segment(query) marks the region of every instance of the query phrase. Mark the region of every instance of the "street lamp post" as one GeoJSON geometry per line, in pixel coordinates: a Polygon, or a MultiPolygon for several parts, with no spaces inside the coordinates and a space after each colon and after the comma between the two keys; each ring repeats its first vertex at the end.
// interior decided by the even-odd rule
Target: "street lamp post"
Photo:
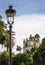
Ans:
{"type": "Polygon", "coordinates": [[[11,47],[11,41],[12,29],[12,25],[14,22],[14,15],[16,14],[16,10],[12,9],[12,6],[9,6],[9,10],[8,8],[5,12],[7,17],[7,22],[9,25],[10,37],[9,49],[9,65],[12,65],[11,57],[12,53],[11,55],[12,52],[11,47]]]}

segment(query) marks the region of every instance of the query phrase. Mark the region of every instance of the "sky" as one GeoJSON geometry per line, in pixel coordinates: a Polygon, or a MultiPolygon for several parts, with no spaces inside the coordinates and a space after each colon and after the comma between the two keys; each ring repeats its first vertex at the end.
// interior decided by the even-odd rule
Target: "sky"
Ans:
{"type": "MultiPolygon", "coordinates": [[[[41,38],[45,37],[45,0],[3,0],[5,1],[1,0],[0,1],[0,16],[1,14],[6,23],[6,15],[5,14],[6,8],[7,10],[9,5],[13,5],[13,7],[16,11],[15,22],[14,20],[15,23],[13,25],[13,30],[15,31],[16,35],[15,36],[16,40],[15,45],[13,49],[14,53],[15,51],[15,49],[16,45],[23,46],[23,39],[29,38],[29,37],[31,33],[33,37],[37,32],[40,36],[40,38],[41,38]]],[[[0,47],[0,51],[2,51],[1,45],[0,47]]]]}
{"type": "Polygon", "coordinates": [[[14,9],[16,9],[17,13],[16,14],[17,16],[30,14],[36,14],[34,13],[39,14],[45,14],[45,0],[3,0],[5,1],[1,0],[0,1],[0,13],[4,18],[5,16],[5,11],[8,7],[9,5],[13,5],[14,9]],[[3,12],[3,13],[2,14],[2,12],[3,12]]]}

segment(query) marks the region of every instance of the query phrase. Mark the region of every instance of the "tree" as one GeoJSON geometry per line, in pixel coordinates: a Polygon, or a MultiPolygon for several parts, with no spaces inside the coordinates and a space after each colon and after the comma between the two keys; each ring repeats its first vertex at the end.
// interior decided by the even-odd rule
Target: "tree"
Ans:
{"type": "Polygon", "coordinates": [[[36,33],[35,38],[40,38],[40,36],[41,35],[37,34],[36,33]]]}
{"type": "Polygon", "coordinates": [[[0,58],[0,65],[9,65],[9,55],[7,54],[10,54],[6,51],[5,51],[1,53],[0,58]]]}
{"type": "Polygon", "coordinates": [[[42,43],[35,54],[34,53],[33,59],[34,65],[45,65],[45,38],[43,38],[42,41],[42,43]]]}
{"type": "Polygon", "coordinates": [[[7,34],[6,25],[4,22],[3,20],[2,22],[2,16],[0,16],[0,43],[1,45],[5,45],[9,39],[9,35],[7,34]]]}
{"type": "Polygon", "coordinates": [[[21,65],[25,65],[24,61],[23,63],[22,61],[21,65]]]}
{"type": "MultiPolygon", "coordinates": [[[[32,56],[31,55],[30,52],[27,53],[19,53],[16,55],[14,53],[12,53],[12,65],[33,65],[33,62],[32,62],[32,56]],[[30,54],[30,55],[29,54],[30,54]]],[[[9,52],[5,51],[1,53],[0,53],[0,65],[9,65],[9,52]]]]}
{"type": "Polygon", "coordinates": [[[0,14],[0,19],[1,21],[2,17],[0,14]]]}
{"type": "Polygon", "coordinates": [[[43,37],[42,42],[40,46],[40,48],[45,48],[45,37],[44,39],[43,37]]]}
{"type": "Polygon", "coordinates": [[[20,51],[21,51],[21,47],[17,45],[17,49],[15,50],[20,51]]]}
{"type": "MultiPolygon", "coordinates": [[[[16,34],[12,31],[12,37],[11,41],[12,43],[11,44],[11,48],[13,48],[15,44],[15,37],[13,37],[13,35],[14,35],[16,34]]],[[[9,46],[10,40],[8,40],[7,44],[4,46],[7,48],[7,52],[9,50],[9,46]]],[[[8,29],[7,32],[9,35],[10,37],[10,31],[8,29]]]]}
{"type": "MultiPolygon", "coordinates": [[[[0,65],[9,65],[9,52],[7,51],[2,51],[4,52],[0,53],[0,65]]],[[[12,63],[13,63],[15,58],[15,54],[13,52],[12,54],[12,63]]]]}
{"type": "Polygon", "coordinates": [[[31,65],[31,61],[29,56],[25,53],[18,53],[16,56],[12,65],[23,65],[21,64],[27,65],[31,65]]]}
{"type": "Polygon", "coordinates": [[[31,48],[31,53],[35,52],[35,50],[36,52],[38,48],[34,47],[31,48]]]}

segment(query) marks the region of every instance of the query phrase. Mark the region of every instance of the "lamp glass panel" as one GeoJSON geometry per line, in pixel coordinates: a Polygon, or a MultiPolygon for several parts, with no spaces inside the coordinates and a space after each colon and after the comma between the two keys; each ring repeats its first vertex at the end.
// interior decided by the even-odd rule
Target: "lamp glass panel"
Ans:
{"type": "Polygon", "coordinates": [[[14,21],[14,17],[8,17],[8,21],[11,25],[14,21]]]}

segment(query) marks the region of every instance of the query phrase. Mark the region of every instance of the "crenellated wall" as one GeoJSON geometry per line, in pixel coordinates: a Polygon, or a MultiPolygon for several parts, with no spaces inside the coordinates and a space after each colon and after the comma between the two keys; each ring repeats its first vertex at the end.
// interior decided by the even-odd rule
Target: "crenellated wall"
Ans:
{"type": "Polygon", "coordinates": [[[23,45],[24,49],[23,47],[23,52],[26,52],[26,50],[29,50],[33,47],[39,47],[40,43],[40,39],[37,37],[36,39],[34,35],[34,38],[31,34],[30,37],[25,39],[23,39],[23,45]]]}

